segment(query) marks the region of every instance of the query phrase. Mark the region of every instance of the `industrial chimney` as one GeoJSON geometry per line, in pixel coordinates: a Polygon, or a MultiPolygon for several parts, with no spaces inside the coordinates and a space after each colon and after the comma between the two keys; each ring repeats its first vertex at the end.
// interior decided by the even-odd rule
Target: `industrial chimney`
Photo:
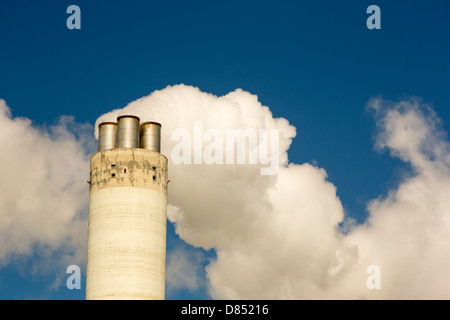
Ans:
{"type": "Polygon", "coordinates": [[[117,117],[117,123],[107,122],[99,124],[99,134],[98,151],[90,159],[90,187],[86,295],[87,300],[102,299],[165,299],[166,224],[167,185],[168,167],[167,158],[160,153],[160,140],[161,124],[154,122],[148,122],[141,125],[139,117],[128,115],[117,117]]]}

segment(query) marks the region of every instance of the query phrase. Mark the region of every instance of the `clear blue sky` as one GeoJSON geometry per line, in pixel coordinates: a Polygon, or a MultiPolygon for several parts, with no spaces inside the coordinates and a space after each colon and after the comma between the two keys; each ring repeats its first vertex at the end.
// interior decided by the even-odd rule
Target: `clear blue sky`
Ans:
{"type": "MultiPolygon", "coordinates": [[[[385,153],[376,152],[373,147],[375,125],[372,115],[364,108],[369,99],[378,95],[393,101],[416,95],[433,106],[448,133],[450,128],[450,1],[364,1],[121,1],[42,1],[2,0],[0,4],[0,96],[12,109],[13,116],[27,117],[37,125],[52,123],[61,115],[74,115],[77,121],[93,123],[102,114],[169,85],[182,83],[199,87],[203,91],[221,96],[239,87],[254,94],[278,116],[286,118],[296,127],[298,133],[289,151],[290,161],[298,163],[313,162],[326,169],[330,179],[338,188],[338,194],[348,214],[359,221],[364,221],[367,201],[387,191],[401,174],[402,164],[385,153]],[[81,30],[68,30],[66,26],[66,7],[76,3],[81,9],[81,30]],[[369,30],[366,26],[366,8],[374,3],[381,8],[381,30],[369,30]]],[[[45,291],[52,276],[29,276],[26,266],[10,265],[0,267],[0,299],[48,298],[57,299],[84,299],[84,289],[71,291],[62,288],[47,295],[45,291]]],[[[184,292],[180,291],[167,298],[208,298],[206,292],[184,292]]],[[[169,246],[178,241],[169,223],[169,246]]]]}

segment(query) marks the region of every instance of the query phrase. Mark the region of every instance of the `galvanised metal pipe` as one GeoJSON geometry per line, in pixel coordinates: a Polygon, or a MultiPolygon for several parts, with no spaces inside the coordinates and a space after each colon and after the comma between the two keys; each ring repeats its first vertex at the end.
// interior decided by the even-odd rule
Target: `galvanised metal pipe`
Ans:
{"type": "Polygon", "coordinates": [[[130,115],[125,115],[117,117],[118,126],[117,133],[116,148],[138,148],[139,144],[139,133],[140,127],[139,125],[140,121],[139,117],[130,115]]]}
{"type": "Polygon", "coordinates": [[[146,122],[141,125],[140,130],[139,147],[145,149],[160,152],[161,134],[161,124],[156,122],[146,122]]]}
{"type": "Polygon", "coordinates": [[[99,124],[98,129],[99,127],[98,146],[98,151],[102,151],[106,150],[113,149],[116,147],[117,125],[117,123],[113,122],[104,122],[99,124]]]}

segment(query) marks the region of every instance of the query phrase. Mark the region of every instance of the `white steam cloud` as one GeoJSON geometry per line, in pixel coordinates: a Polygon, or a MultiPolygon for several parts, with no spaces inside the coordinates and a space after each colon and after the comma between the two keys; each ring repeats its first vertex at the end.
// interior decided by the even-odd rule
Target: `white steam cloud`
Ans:
{"type": "MultiPolygon", "coordinates": [[[[369,216],[365,224],[353,225],[344,233],[339,226],[346,218],[334,185],[328,181],[326,171],[310,164],[296,164],[288,162],[288,150],[297,130],[284,119],[274,118],[268,107],[262,105],[256,96],[239,89],[220,97],[205,93],[194,87],[179,85],[160,90],[100,117],[96,122],[115,121],[118,115],[131,114],[139,116],[142,121],[159,121],[162,125],[162,153],[169,158],[169,197],[168,216],[181,239],[194,246],[216,250],[217,257],[206,266],[207,285],[211,297],[221,299],[371,299],[375,298],[396,299],[450,299],[450,293],[450,146],[439,120],[430,107],[416,99],[394,103],[377,98],[370,101],[368,107],[374,111],[378,129],[376,147],[409,164],[412,172],[386,195],[373,200],[368,205],[369,216]],[[277,175],[261,175],[260,165],[242,164],[237,165],[173,164],[170,153],[179,141],[171,141],[172,133],[181,127],[193,133],[194,121],[202,121],[203,130],[213,129],[223,133],[228,129],[256,129],[279,130],[279,170],[277,175]],[[369,290],[366,284],[370,275],[366,271],[370,265],[379,266],[381,271],[381,289],[369,290]]],[[[0,99],[0,141],[3,151],[0,164],[4,170],[0,182],[0,265],[9,263],[13,257],[60,250],[85,261],[88,189],[85,181],[89,166],[90,140],[84,133],[89,126],[75,132],[71,118],[63,117],[58,124],[47,129],[36,129],[28,119],[12,117],[4,101],[0,99]]],[[[184,288],[193,291],[204,284],[199,268],[202,256],[188,254],[180,249],[168,253],[167,280],[169,291],[184,288]]]]}
{"type": "Polygon", "coordinates": [[[205,256],[200,252],[193,249],[189,250],[182,247],[177,247],[167,253],[166,281],[167,287],[167,292],[170,294],[178,290],[183,289],[193,292],[199,291],[205,284],[205,280],[202,276],[202,264],[205,256]]]}
{"type": "Polygon", "coordinates": [[[0,100],[0,144],[2,148],[0,162],[2,173],[0,184],[0,267],[23,257],[36,254],[49,257],[59,249],[58,260],[51,264],[47,261],[42,262],[48,271],[52,266],[84,262],[87,239],[87,208],[88,190],[86,179],[88,175],[90,146],[93,142],[91,125],[75,124],[72,117],[61,117],[58,123],[47,128],[37,128],[32,125],[30,119],[13,117],[4,100],[0,100]]]}
{"type": "Polygon", "coordinates": [[[287,152],[296,130],[285,119],[273,117],[269,109],[261,104],[256,96],[239,89],[219,98],[192,87],[179,85],[160,90],[100,117],[96,122],[114,121],[118,115],[129,114],[138,115],[142,121],[157,121],[163,123],[162,153],[168,156],[170,177],[168,218],[176,227],[176,231],[183,240],[195,246],[216,250],[217,259],[209,264],[206,268],[211,297],[222,299],[252,299],[369,298],[450,298],[450,235],[449,231],[450,207],[449,145],[436,117],[430,108],[416,100],[391,103],[378,99],[371,100],[369,106],[375,111],[379,132],[376,146],[411,164],[413,173],[385,198],[376,199],[368,204],[369,216],[367,223],[352,228],[345,235],[338,226],[346,218],[334,185],[328,181],[325,170],[308,164],[288,164],[287,152]],[[194,121],[202,121],[203,127],[220,130],[241,128],[278,129],[280,136],[280,170],[276,176],[262,176],[257,165],[175,165],[170,160],[171,151],[178,141],[170,141],[172,131],[182,128],[192,131],[194,121]],[[366,284],[369,276],[366,271],[371,264],[381,267],[381,290],[369,290],[366,284]]]}
{"type": "Polygon", "coordinates": [[[420,298],[433,299],[450,299],[450,275],[448,271],[450,267],[450,148],[447,137],[441,126],[440,122],[431,108],[418,100],[404,101],[395,104],[378,99],[373,99],[368,106],[375,110],[379,130],[377,147],[389,150],[391,154],[410,164],[413,172],[400,183],[397,189],[391,191],[386,197],[373,200],[368,206],[370,216],[367,223],[354,229],[345,241],[350,244],[358,247],[360,265],[373,264],[379,265],[382,271],[382,289],[380,295],[386,298],[416,299],[420,298]]]}

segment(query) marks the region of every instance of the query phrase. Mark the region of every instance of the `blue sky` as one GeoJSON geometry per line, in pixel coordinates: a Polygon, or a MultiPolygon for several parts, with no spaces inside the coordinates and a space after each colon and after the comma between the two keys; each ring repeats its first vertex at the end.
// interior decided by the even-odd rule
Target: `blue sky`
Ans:
{"type": "MultiPolygon", "coordinates": [[[[73,115],[77,122],[93,124],[100,115],[167,86],[182,83],[219,96],[239,88],[257,95],[262,104],[269,106],[275,117],[284,117],[297,128],[297,135],[289,150],[289,161],[297,163],[314,163],[326,170],[348,215],[360,222],[366,220],[366,202],[388,192],[409,168],[399,160],[374,149],[375,123],[373,115],[365,106],[374,96],[393,101],[416,97],[433,106],[446,132],[450,130],[450,18],[450,2],[445,0],[425,1],[142,1],[5,1],[0,2],[0,97],[10,106],[13,116],[30,118],[36,127],[55,123],[61,115],[73,115]],[[66,29],[66,7],[76,3],[81,9],[81,30],[66,29]],[[381,30],[369,30],[366,26],[366,8],[374,3],[381,8],[381,30]]],[[[29,272],[34,262],[45,258],[32,256],[0,266],[0,299],[84,299],[84,290],[67,290],[63,283],[55,289],[50,289],[55,274],[29,272]]],[[[207,289],[204,285],[196,291],[178,290],[167,295],[173,299],[208,299],[207,289]]],[[[168,249],[182,244],[189,250],[194,250],[177,238],[173,225],[168,224],[168,249]]],[[[204,253],[205,257],[215,257],[212,251],[204,253]]]]}

